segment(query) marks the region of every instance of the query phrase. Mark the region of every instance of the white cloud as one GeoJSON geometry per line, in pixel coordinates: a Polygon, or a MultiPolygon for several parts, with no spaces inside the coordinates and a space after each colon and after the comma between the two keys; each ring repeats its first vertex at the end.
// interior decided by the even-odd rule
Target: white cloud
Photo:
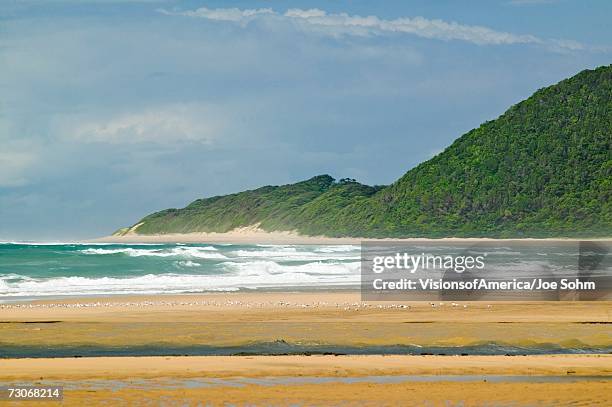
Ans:
{"type": "Polygon", "coordinates": [[[253,9],[246,9],[242,10],[237,8],[228,8],[210,9],[203,7],[192,11],[178,12],[173,12],[162,9],[158,10],[160,13],[171,15],[182,15],[192,17],[199,17],[213,20],[224,21],[241,22],[243,23],[262,15],[272,15],[276,14],[271,8],[253,9]]]}
{"type": "Polygon", "coordinates": [[[311,9],[307,10],[299,9],[289,9],[285,14],[286,17],[312,18],[315,17],[324,17],[326,16],[326,12],[322,10],[318,9],[311,9]]]}
{"type": "MultiPolygon", "coordinates": [[[[99,142],[115,144],[129,144],[150,142],[158,144],[189,143],[197,142],[203,144],[211,144],[216,136],[224,130],[218,117],[208,109],[200,106],[184,105],[179,105],[114,116],[105,120],[86,121],[76,125],[69,123],[64,125],[73,129],[67,133],[75,140],[85,142],[99,142]]],[[[68,120],[73,122],[78,120],[68,120]]]]}
{"type": "Polygon", "coordinates": [[[269,8],[261,9],[249,9],[227,8],[209,9],[205,7],[190,11],[170,11],[163,9],[157,11],[169,15],[196,17],[212,20],[233,22],[245,25],[254,20],[264,18],[290,22],[300,29],[335,36],[351,35],[356,36],[386,35],[395,34],[410,34],[429,39],[446,40],[459,40],[481,45],[526,44],[536,44],[548,46],[552,49],[576,50],[585,48],[579,42],[567,40],[545,40],[529,34],[517,34],[495,30],[484,26],[468,25],[436,19],[429,19],[422,17],[405,17],[389,20],[373,16],[350,15],[346,13],[329,13],[319,9],[290,9],[281,14],[269,8]]]}

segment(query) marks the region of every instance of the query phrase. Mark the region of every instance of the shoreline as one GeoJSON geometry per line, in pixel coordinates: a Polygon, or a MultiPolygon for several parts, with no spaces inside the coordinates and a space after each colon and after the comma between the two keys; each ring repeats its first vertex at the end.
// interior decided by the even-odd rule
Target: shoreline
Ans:
{"type": "Polygon", "coordinates": [[[290,231],[280,231],[268,232],[255,227],[245,227],[222,233],[213,232],[179,233],[144,235],[130,233],[120,236],[107,236],[88,240],[84,242],[97,243],[205,243],[213,244],[217,243],[224,244],[268,244],[289,245],[293,244],[306,245],[358,245],[365,241],[372,242],[436,243],[463,243],[512,242],[519,243],[523,242],[532,244],[540,242],[545,243],[555,242],[564,243],[571,243],[583,241],[595,241],[612,243],[612,237],[578,238],[512,238],[508,239],[498,238],[461,238],[457,237],[435,238],[371,238],[349,237],[306,236],[290,231]]]}
{"type": "MultiPolygon", "coordinates": [[[[462,312],[461,320],[496,322],[518,322],[522,321],[541,322],[547,321],[574,322],[611,322],[610,307],[612,301],[512,301],[466,301],[374,300],[362,300],[360,289],[342,288],[336,289],[300,290],[296,289],[223,291],[215,291],[199,293],[137,294],[108,294],[26,299],[0,304],[0,320],[7,321],[23,318],[30,320],[40,313],[65,312],[64,317],[74,318],[80,312],[91,312],[97,308],[113,317],[118,317],[118,311],[130,311],[145,315],[149,312],[170,311],[183,311],[191,307],[199,311],[232,310],[246,310],[250,313],[266,313],[274,311],[300,311],[304,314],[316,314],[331,311],[364,311],[363,316],[373,313],[381,313],[415,321],[422,317],[431,322],[452,322],[458,315],[448,318],[445,312],[462,312]],[[21,315],[9,315],[12,311],[21,315]],[[586,310],[590,311],[589,315],[584,314],[586,310]]],[[[210,316],[204,314],[193,318],[204,319],[210,316]]]]}
{"type": "Polygon", "coordinates": [[[244,352],[251,354],[349,353],[408,354],[434,353],[455,354],[504,354],[571,353],[582,352],[601,354],[611,348],[610,301],[584,302],[490,302],[362,301],[358,291],[329,292],[242,292],[202,294],[121,296],[34,301],[0,304],[0,343],[7,355],[34,356],[44,357],[53,353],[82,356],[103,354],[134,355],[151,354],[229,355],[244,352]]]}

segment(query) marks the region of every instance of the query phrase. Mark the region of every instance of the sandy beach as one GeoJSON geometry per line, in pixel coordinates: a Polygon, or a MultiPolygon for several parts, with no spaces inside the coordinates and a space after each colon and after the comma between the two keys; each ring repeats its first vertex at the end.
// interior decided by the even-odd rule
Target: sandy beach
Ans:
{"type": "Polygon", "coordinates": [[[485,400],[492,403],[543,405],[574,403],[585,405],[607,405],[610,401],[610,355],[555,355],[514,357],[492,356],[322,356],[186,357],[39,359],[0,360],[0,382],[29,381],[44,384],[61,384],[65,386],[64,404],[73,405],[88,402],[129,404],[137,401],[143,403],[163,399],[172,405],[182,405],[205,400],[215,405],[227,402],[271,405],[358,403],[362,405],[404,405],[428,403],[443,405],[448,401],[479,405],[485,400]]]}
{"type": "Polygon", "coordinates": [[[163,378],[221,378],[244,377],[250,378],[273,377],[336,377],[405,376],[421,375],[432,376],[476,375],[501,376],[573,376],[577,377],[610,376],[612,372],[612,355],[536,355],[511,357],[499,356],[443,356],[431,355],[423,356],[401,355],[315,355],[309,356],[291,355],[287,356],[228,356],[156,357],[46,358],[0,360],[1,371],[0,380],[22,381],[27,380],[84,380],[93,379],[122,380],[136,378],[146,379],[163,378]]]}
{"type": "Polygon", "coordinates": [[[54,346],[68,345],[125,346],[142,346],[154,343],[177,346],[238,346],[256,343],[284,343],[305,346],[327,345],[355,347],[405,345],[432,347],[475,346],[490,343],[519,347],[552,346],[579,348],[599,348],[611,345],[610,302],[460,302],[363,302],[356,291],[331,292],[292,292],[217,293],[194,295],[123,296],[53,300],[0,304],[0,343],[5,345],[54,346]]]}
{"type": "MultiPolygon", "coordinates": [[[[485,381],[459,382],[440,381],[432,382],[370,383],[366,382],[346,383],[332,381],[324,384],[280,384],[276,385],[240,384],[219,385],[197,388],[187,386],[177,389],[175,381],[166,385],[164,381],[146,382],[141,381],[134,387],[114,385],[105,387],[93,381],[91,387],[64,390],[64,397],[62,403],[48,402],[47,405],[64,405],[68,406],[101,405],[123,406],[158,405],[178,406],[193,405],[220,406],[232,405],[239,406],[394,406],[447,406],[452,405],[475,406],[491,405],[534,406],[609,406],[612,401],[610,394],[610,382],[604,379],[584,382],[561,383],[549,382],[532,383],[528,382],[490,383],[485,381]]],[[[6,405],[23,406],[41,406],[41,401],[17,401],[6,405]]]]}
{"type": "MultiPolygon", "coordinates": [[[[249,292],[188,295],[116,296],[0,303],[0,346],[51,349],[86,346],[103,349],[157,345],[186,349],[203,344],[220,347],[273,343],[361,348],[371,346],[408,345],[426,347],[476,346],[491,343],[522,347],[553,346],[577,348],[605,348],[611,345],[610,302],[498,302],[490,304],[479,302],[444,303],[416,302],[361,302],[359,293],[354,291],[315,292],[249,292]]],[[[64,405],[81,405],[86,402],[126,405],[166,400],[170,406],[206,400],[213,404],[314,405],[342,404],[379,405],[417,404],[444,405],[450,401],[479,406],[483,400],[499,404],[557,405],[567,403],[582,405],[605,405],[610,403],[612,356],[608,354],[555,354],[530,356],[351,355],[80,357],[0,359],[0,383],[58,384],[65,386],[64,405]]]]}
{"type": "Polygon", "coordinates": [[[408,238],[398,239],[394,238],[384,239],[378,239],[355,237],[342,237],[312,236],[302,235],[294,231],[276,231],[270,232],[263,230],[256,225],[238,228],[224,233],[187,233],[179,234],[175,233],[147,235],[130,232],[123,235],[113,235],[90,240],[90,242],[107,243],[221,243],[244,244],[311,244],[315,245],[338,244],[359,244],[363,241],[389,241],[411,243],[437,243],[505,242],[536,244],[540,242],[578,242],[582,240],[612,242],[609,238],[574,239],[552,238],[534,239],[528,238],[512,239],[476,238],[458,238],[452,237],[436,239],[420,238],[408,238]]]}

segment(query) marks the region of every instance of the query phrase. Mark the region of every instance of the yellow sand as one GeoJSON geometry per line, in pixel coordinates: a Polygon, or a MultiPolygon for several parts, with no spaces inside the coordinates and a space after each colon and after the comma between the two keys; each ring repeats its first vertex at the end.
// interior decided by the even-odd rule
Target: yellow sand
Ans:
{"type": "MultiPolygon", "coordinates": [[[[358,292],[282,293],[278,292],[91,298],[0,305],[0,342],[4,345],[98,345],[105,346],[163,344],[182,346],[203,344],[222,346],[279,340],[300,344],[326,344],[347,346],[410,344],[425,346],[453,346],[492,342],[523,346],[550,344],[577,347],[609,347],[612,343],[610,323],[611,302],[534,302],[450,303],[406,302],[361,302],[358,292]]],[[[346,377],[392,375],[481,375],[612,376],[612,355],[542,355],[538,356],[352,356],[154,357],[35,359],[0,359],[0,382],[50,383],[70,384],[74,387],[66,391],[64,405],[159,405],[196,405],[204,400],[211,405],[222,405],[226,402],[237,405],[404,405],[513,405],[611,405],[611,383],[597,377],[584,382],[560,383],[457,382],[345,383],[250,385],[239,387],[224,384],[208,388],[168,387],[163,384],[165,380],[182,378],[291,377],[346,377]],[[150,380],[144,390],[134,386],[140,379],[150,380]],[[107,380],[118,381],[122,386],[99,385],[107,380]]],[[[15,406],[42,405],[37,402],[15,402],[15,406]]]]}
{"type": "MultiPolygon", "coordinates": [[[[382,384],[364,383],[343,384],[343,383],[265,386],[251,385],[243,387],[223,387],[191,389],[172,389],[156,390],[124,389],[111,392],[104,390],[70,391],[66,393],[63,405],[70,406],[96,405],[119,406],[149,405],[182,406],[333,406],[371,406],[375,407],[394,406],[587,406],[612,406],[612,394],[609,381],[582,383],[488,383],[482,382],[460,383],[455,382],[382,384]]],[[[18,401],[15,406],[20,407],[26,405],[39,406],[40,402],[23,403],[18,401]]]]}
{"type": "MultiPolygon", "coordinates": [[[[455,382],[445,381],[424,383],[407,380],[399,383],[338,383],[256,385],[239,387],[223,384],[213,387],[195,388],[163,385],[164,380],[182,378],[259,377],[350,377],[384,375],[568,375],[611,376],[612,357],[608,355],[507,356],[332,356],[176,357],[49,359],[0,360],[0,381],[15,382],[77,384],[77,388],[65,391],[64,405],[140,405],[150,403],[156,405],[163,401],[167,405],[196,405],[199,401],[221,406],[227,402],[242,405],[394,405],[456,405],[460,403],[467,405],[566,405],[611,405],[611,382],[597,377],[584,382],[560,383],[531,383],[527,381],[516,383],[493,383],[485,381],[455,382]],[[123,382],[122,386],[108,384],[107,380],[123,382]],[[143,388],[141,379],[154,378],[143,388]]],[[[37,405],[20,402],[14,405],[37,405]]]]}
{"type": "Polygon", "coordinates": [[[612,374],[612,355],[551,355],[507,356],[422,356],[400,355],[364,355],[334,356],[328,355],[292,356],[201,356],[179,357],[116,357],[80,358],[0,359],[0,380],[71,380],[96,379],[222,377],[313,376],[337,377],[391,375],[491,375],[608,376],[612,374]]]}
{"type": "Polygon", "coordinates": [[[610,302],[470,303],[435,303],[433,308],[429,302],[361,302],[357,292],[316,292],[312,293],[239,293],[171,296],[120,297],[38,302],[20,305],[0,305],[0,342],[6,345],[143,345],[157,343],[176,345],[207,345],[226,346],[278,341],[306,345],[393,345],[446,346],[477,345],[490,342],[518,346],[555,344],[566,347],[603,347],[611,345],[610,302]],[[36,321],[49,323],[22,323],[36,321]]]}
{"type": "MultiPolygon", "coordinates": [[[[312,236],[302,235],[294,231],[277,231],[269,232],[260,228],[258,224],[238,228],[222,233],[211,232],[177,233],[142,235],[135,233],[140,224],[133,227],[131,231],[122,236],[108,236],[92,240],[94,242],[139,243],[221,243],[244,244],[314,244],[318,245],[327,244],[360,244],[363,240],[371,241],[375,240],[380,241],[400,241],[413,243],[424,242],[489,242],[493,241],[506,242],[529,242],[533,243],[554,241],[561,242],[577,242],[581,240],[573,239],[561,239],[557,238],[545,239],[502,239],[480,238],[445,238],[437,239],[417,238],[395,239],[371,239],[356,237],[342,237],[312,236]]],[[[590,241],[600,241],[611,242],[611,238],[591,238],[590,241]]]]}

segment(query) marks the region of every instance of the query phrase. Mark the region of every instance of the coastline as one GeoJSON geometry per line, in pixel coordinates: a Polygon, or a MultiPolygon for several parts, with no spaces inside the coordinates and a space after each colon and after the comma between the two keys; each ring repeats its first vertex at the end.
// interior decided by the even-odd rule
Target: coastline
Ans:
{"type": "Polygon", "coordinates": [[[91,243],[186,243],[255,244],[288,245],[296,244],[301,245],[357,245],[364,241],[373,242],[387,242],[385,241],[412,243],[426,243],[513,242],[524,242],[532,244],[555,242],[565,242],[596,241],[612,243],[612,237],[604,238],[599,237],[578,239],[574,238],[513,238],[509,239],[491,238],[461,238],[457,237],[437,238],[371,238],[312,236],[302,235],[292,231],[279,231],[267,232],[255,226],[239,228],[223,233],[212,232],[208,233],[188,233],[182,234],[176,233],[164,234],[144,235],[131,232],[121,236],[110,235],[85,241],[91,243]]]}
{"type": "MultiPolygon", "coordinates": [[[[612,348],[611,301],[516,302],[384,301],[362,301],[360,291],[334,288],[304,290],[279,289],[187,294],[123,294],[20,300],[0,304],[0,386],[21,383],[64,386],[64,405],[102,404],[127,405],[165,400],[170,404],[195,404],[205,399],[209,404],[312,405],[356,404],[377,406],[405,404],[407,397],[416,404],[443,405],[450,400],[476,406],[484,400],[501,405],[557,405],[560,400],[578,405],[612,404],[609,388],[612,381],[612,348]]],[[[334,244],[327,241],[310,241],[293,244],[334,244]]],[[[245,245],[254,236],[246,234],[245,245]]],[[[466,239],[445,239],[456,243],[466,239]]],[[[19,405],[37,405],[35,401],[19,405]]]]}

